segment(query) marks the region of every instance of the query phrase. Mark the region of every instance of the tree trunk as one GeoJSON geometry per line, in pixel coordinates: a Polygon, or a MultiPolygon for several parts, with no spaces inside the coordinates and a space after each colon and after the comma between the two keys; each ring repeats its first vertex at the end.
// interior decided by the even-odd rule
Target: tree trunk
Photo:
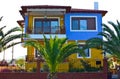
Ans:
{"type": "Polygon", "coordinates": [[[47,79],[59,79],[57,77],[57,73],[55,72],[50,73],[52,72],[50,72],[47,77],[47,79]]]}

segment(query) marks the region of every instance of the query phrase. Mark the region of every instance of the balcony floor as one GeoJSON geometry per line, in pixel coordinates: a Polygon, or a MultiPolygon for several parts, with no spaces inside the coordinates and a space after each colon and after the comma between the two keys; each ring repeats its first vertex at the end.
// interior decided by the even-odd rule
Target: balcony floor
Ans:
{"type": "MultiPolygon", "coordinates": [[[[55,36],[58,36],[58,38],[66,38],[66,34],[44,34],[44,35],[47,36],[45,37],[49,39],[51,35],[53,39],[55,36]]],[[[43,34],[33,34],[29,34],[30,39],[43,39],[44,38],[43,35],[43,34]]],[[[25,39],[26,39],[26,38],[25,37],[25,39]]]]}

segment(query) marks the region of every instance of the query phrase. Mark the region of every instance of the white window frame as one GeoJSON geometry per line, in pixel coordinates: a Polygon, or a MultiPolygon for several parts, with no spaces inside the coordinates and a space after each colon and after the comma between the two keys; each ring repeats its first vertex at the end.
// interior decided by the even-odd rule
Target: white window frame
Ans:
{"type": "MultiPolygon", "coordinates": [[[[84,57],[87,58],[91,58],[91,49],[89,47],[89,57],[84,57]]],[[[82,57],[83,56],[79,57],[79,53],[77,53],[77,58],[84,58],[82,57]]],[[[77,43],[81,45],[85,45],[85,43],[77,43]]]]}
{"type": "Polygon", "coordinates": [[[98,31],[97,18],[97,16],[74,16],[70,16],[70,31],[73,32],[94,32],[98,31]],[[88,18],[95,18],[96,23],[95,21],[96,24],[95,27],[96,25],[96,29],[94,30],[72,30],[72,22],[71,24],[72,20],[73,17],[88,18]]]}

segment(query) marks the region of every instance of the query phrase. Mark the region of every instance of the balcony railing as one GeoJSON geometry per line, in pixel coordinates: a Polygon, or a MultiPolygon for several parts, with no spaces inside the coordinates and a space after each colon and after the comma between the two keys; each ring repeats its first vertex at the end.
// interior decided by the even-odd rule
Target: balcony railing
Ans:
{"type": "Polygon", "coordinates": [[[48,27],[41,27],[43,28],[38,27],[33,29],[27,28],[27,33],[30,34],[65,34],[65,26],[52,27],[50,26],[48,27]]]}

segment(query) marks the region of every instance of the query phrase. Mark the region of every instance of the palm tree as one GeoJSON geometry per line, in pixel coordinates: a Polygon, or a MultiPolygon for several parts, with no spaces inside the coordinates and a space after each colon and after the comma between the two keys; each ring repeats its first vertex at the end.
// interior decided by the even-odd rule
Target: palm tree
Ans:
{"type": "Polygon", "coordinates": [[[95,47],[96,48],[105,50],[103,51],[111,54],[114,55],[116,55],[119,59],[120,57],[120,23],[118,20],[116,24],[110,21],[108,22],[109,26],[105,24],[103,24],[103,32],[100,32],[98,35],[104,36],[102,37],[106,39],[98,38],[99,37],[92,38],[88,40],[87,41],[86,45],[91,48],[95,47]]]}
{"type": "MultiPolygon", "coordinates": [[[[16,27],[15,27],[11,29],[9,29],[5,34],[3,30],[7,27],[6,26],[0,27],[0,52],[4,51],[5,54],[5,50],[17,44],[21,43],[21,40],[20,42],[10,43],[16,39],[18,39],[22,37],[24,35],[20,33],[21,34],[15,34],[15,33],[23,31],[20,29],[22,28],[16,27]]],[[[0,19],[1,22],[2,18],[2,16],[0,19]]],[[[5,55],[4,53],[3,60],[5,56],[5,55]]]]}
{"type": "Polygon", "coordinates": [[[74,53],[81,52],[82,52],[82,49],[79,48],[76,43],[66,43],[67,39],[65,38],[59,39],[56,35],[55,38],[52,38],[50,35],[50,39],[47,39],[44,35],[44,43],[43,45],[38,42],[40,41],[34,40],[29,40],[24,43],[28,46],[32,46],[40,52],[39,55],[41,55],[47,64],[49,68],[50,72],[48,75],[48,79],[55,79],[58,65],[64,61],[67,57],[74,53]]]}

